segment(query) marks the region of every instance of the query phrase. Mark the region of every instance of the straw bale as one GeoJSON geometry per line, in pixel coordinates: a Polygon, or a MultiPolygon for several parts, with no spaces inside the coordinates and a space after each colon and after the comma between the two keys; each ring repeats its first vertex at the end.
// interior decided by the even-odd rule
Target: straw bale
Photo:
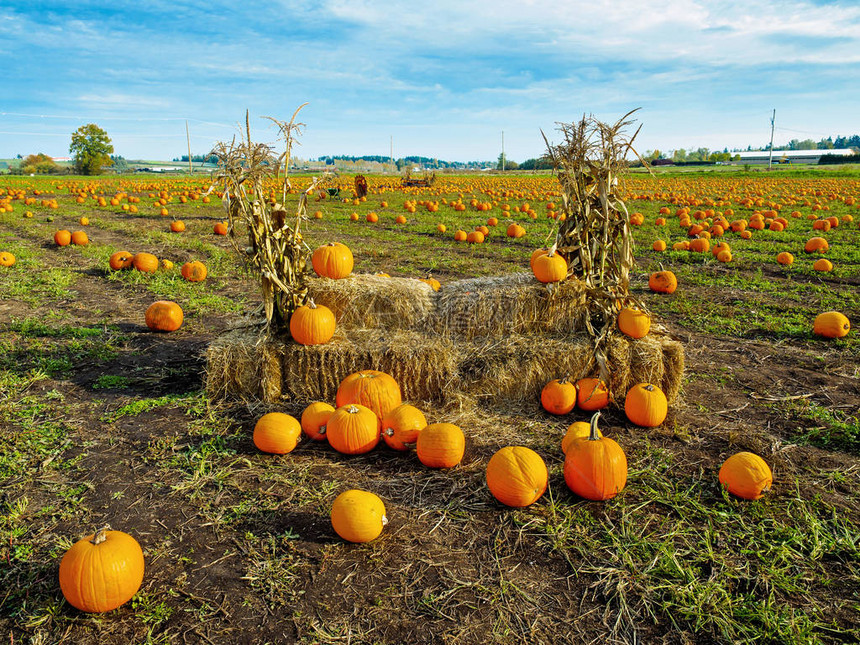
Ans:
{"type": "Polygon", "coordinates": [[[232,398],[271,400],[272,392],[271,380],[265,381],[267,386],[263,387],[265,370],[271,367],[271,362],[263,358],[271,353],[263,349],[264,342],[257,332],[246,330],[236,330],[223,335],[211,343],[207,350],[206,389],[211,399],[232,398]]]}
{"type": "Polygon", "coordinates": [[[355,274],[343,279],[315,278],[309,280],[309,294],[316,304],[326,305],[335,315],[337,324],[341,329],[372,328],[397,329],[417,329],[424,326],[435,310],[435,293],[429,285],[416,279],[391,277],[382,277],[369,274],[355,274]]]}
{"type": "Polygon", "coordinates": [[[545,285],[537,282],[531,273],[516,273],[511,275],[461,280],[444,286],[438,300],[435,329],[441,333],[448,333],[466,338],[499,337],[511,334],[553,333],[567,334],[584,329],[587,312],[583,284],[576,280],[567,280],[559,284],[545,285]]]}

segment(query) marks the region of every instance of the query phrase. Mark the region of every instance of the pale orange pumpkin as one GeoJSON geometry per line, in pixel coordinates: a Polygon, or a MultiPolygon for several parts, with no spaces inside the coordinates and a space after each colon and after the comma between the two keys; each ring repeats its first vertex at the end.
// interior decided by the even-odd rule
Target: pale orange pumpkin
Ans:
{"type": "Polygon", "coordinates": [[[278,412],[272,412],[262,416],[256,423],[253,433],[253,441],[256,447],[263,452],[274,454],[286,454],[294,450],[298,443],[302,430],[300,423],[292,416],[278,412]]]}

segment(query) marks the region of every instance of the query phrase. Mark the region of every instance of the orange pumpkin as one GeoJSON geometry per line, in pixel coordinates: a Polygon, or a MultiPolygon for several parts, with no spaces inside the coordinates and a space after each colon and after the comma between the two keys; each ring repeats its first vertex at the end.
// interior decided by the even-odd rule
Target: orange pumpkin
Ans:
{"type": "Polygon", "coordinates": [[[353,269],[354,263],[353,255],[348,246],[338,242],[333,242],[319,247],[312,253],[312,266],[317,275],[333,279],[343,279],[350,275],[353,269]]]}
{"type": "Polygon", "coordinates": [[[771,487],[773,479],[771,470],[765,461],[759,456],[749,452],[739,452],[725,460],[719,472],[718,478],[723,487],[731,493],[744,499],[753,500],[761,498],[771,487]]]}
{"type": "Polygon", "coordinates": [[[836,311],[820,313],[815,319],[813,331],[814,334],[828,338],[841,338],[847,335],[850,330],[850,320],[843,314],[836,311]]]}
{"type": "Polygon", "coordinates": [[[59,567],[59,584],[64,597],[71,605],[84,612],[108,612],[120,606],[133,597],[140,587],[144,576],[144,557],[139,543],[131,536],[121,531],[113,531],[106,527],[77,542],[64,554],[59,567]]]}
{"type": "Polygon", "coordinates": [[[405,444],[414,444],[417,440],[420,433],[428,424],[424,415],[420,410],[409,404],[401,404],[387,413],[382,421],[382,430],[381,435],[386,444],[393,449],[405,452],[410,447],[405,444]]]}
{"type": "Polygon", "coordinates": [[[187,280],[193,282],[202,282],[207,276],[207,267],[201,262],[199,261],[185,262],[181,268],[181,275],[187,280]]]}
{"type": "Polygon", "coordinates": [[[71,234],[71,243],[78,246],[84,246],[88,244],[89,240],[87,234],[83,231],[76,231],[71,234]]]}
{"type": "Polygon", "coordinates": [[[451,468],[457,465],[462,460],[465,450],[465,438],[463,432],[458,426],[448,423],[438,423],[429,425],[419,433],[416,445],[417,456],[423,465],[433,468],[451,468]]]}
{"type": "Polygon", "coordinates": [[[379,421],[371,409],[359,404],[351,403],[338,408],[330,416],[326,425],[326,434],[330,444],[336,451],[346,454],[362,454],[374,449],[380,440],[379,421]]]}
{"type": "Polygon", "coordinates": [[[599,436],[597,427],[598,411],[592,418],[590,424],[590,433],[588,437],[574,440],[570,445],[566,454],[563,470],[565,481],[571,491],[583,498],[596,501],[609,499],[615,496],[625,487],[628,473],[626,456],[622,448],[612,439],[599,436]]]}
{"type": "Polygon", "coordinates": [[[170,301],[156,301],[149,306],[145,313],[145,321],[147,326],[151,329],[157,331],[165,331],[169,332],[177,330],[181,327],[184,318],[182,309],[177,303],[170,301]]]}
{"type": "Polygon", "coordinates": [[[171,222],[170,229],[173,232],[184,232],[186,228],[184,222],[181,220],[175,220],[171,222]]]}
{"type": "Polygon", "coordinates": [[[302,430],[300,423],[293,417],[283,413],[274,412],[263,415],[257,422],[253,432],[253,441],[256,447],[263,452],[274,454],[286,454],[292,451],[297,446],[302,430]]]}
{"type": "Polygon", "coordinates": [[[9,267],[13,266],[16,263],[16,259],[13,253],[7,252],[0,252],[0,266],[9,267]]]}
{"type": "Polygon", "coordinates": [[[394,378],[383,372],[375,370],[364,370],[347,376],[341,383],[336,394],[336,406],[340,407],[352,403],[358,403],[371,409],[379,419],[380,423],[387,413],[402,404],[402,397],[400,388],[394,378]]]}
{"type": "Polygon", "coordinates": [[[653,251],[662,252],[666,250],[667,246],[666,241],[659,239],[653,242],[652,247],[653,251]]]}
{"type": "Polygon", "coordinates": [[[537,501],[547,488],[548,480],[548,471],[544,460],[535,452],[527,447],[517,446],[508,446],[499,450],[491,457],[486,470],[486,479],[488,487],[495,498],[501,503],[511,507],[526,507],[537,501]]]}
{"type": "Polygon", "coordinates": [[[674,293],[677,287],[677,279],[673,272],[666,270],[662,270],[651,274],[649,278],[649,288],[654,292],[671,294],[674,293]]]}
{"type": "Polygon", "coordinates": [[[139,271],[149,273],[154,273],[158,270],[159,264],[158,258],[154,255],[149,253],[142,252],[134,255],[132,259],[132,266],[139,271]]]}
{"type": "MultiPolygon", "coordinates": [[[[566,455],[571,444],[578,439],[588,438],[590,435],[590,425],[588,422],[578,421],[570,425],[567,430],[565,435],[562,439],[561,444],[562,452],[566,455]]],[[[598,438],[603,436],[598,428],[597,432],[598,438]]]]}
{"type": "Polygon", "coordinates": [[[828,259],[824,258],[820,258],[814,262],[813,267],[814,270],[824,272],[829,272],[833,270],[833,265],[828,259]]]}
{"type": "Polygon", "coordinates": [[[794,262],[794,258],[792,254],[788,252],[782,252],[777,255],[777,262],[782,265],[786,265],[786,266],[790,265],[794,262]]]}
{"type": "Polygon", "coordinates": [[[826,253],[829,249],[829,245],[826,239],[819,237],[813,237],[807,241],[804,247],[804,251],[808,253],[812,253],[816,252],[821,253],[826,253]]]}
{"type": "Polygon", "coordinates": [[[217,222],[213,227],[214,234],[224,236],[228,235],[228,225],[224,222],[217,222]]]}
{"type": "Polygon", "coordinates": [[[569,413],[575,407],[577,398],[577,390],[576,385],[568,381],[567,377],[560,379],[555,379],[546,384],[541,391],[541,405],[547,412],[557,415],[564,415],[569,413]]]}
{"type": "Polygon", "coordinates": [[[370,492],[354,489],[343,492],[334,500],[330,515],[331,524],[335,532],[344,540],[355,543],[363,543],[371,541],[378,537],[387,523],[386,511],[383,501],[377,496],[370,492]]]}
{"type": "Polygon", "coordinates": [[[619,312],[617,319],[617,325],[619,330],[627,336],[636,339],[640,339],[647,335],[650,329],[650,317],[647,313],[631,307],[626,307],[619,312]]]}
{"type": "Polygon", "coordinates": [[[323,305],[316,305],[312,300],[306,305],[300,306],[292,314],[289,322],[290,334],[297,343],[308,346],[328,343],[333,336],[336,329],[336,321],[333,312],[323,305]]]}
{"type": "Polygon", "coordinates": [[[133,256],[134,255],[126,251],[118,251],[111,255],[109,261],[109,265],[112,270],[120,270],[132,268],[133,256]]]}
{"type": "Polygon", "coordinates": [[[59,246],[68,246],[71,242],[71,232],[64,230],[55,231],[54,238],[55,243],[59,246]]]}
{"type": "Polygon", "coordinates": [[[565,279],[567,275],[568,266],[566,260],[559,254],[551,250],[551,251],[545,254],[539,255],[535,258],[532,267],[533,273],[537,280],[545,284],[558,282],[565,279]]]}
{"type": "Polygon", "coordinates": [[[317,441],[323,441],[327,440],[327,424],[329,419],[336,409],[329,404],[324,402],[313,402],[305,408],[302,414],[300,424],[303,432],[311,439],[317,441]]]}
{"type": "Polygon", "coordinates": [[[630,422],[643,427],[656,427],[662,424],[667,415],[668,406],[666,397],[660,388],[648,383],[639,383],[631,388],[628,392],[625,399],[625,412],[630,422]]]}
{"type": "Polygon", "coordinates": [[[595,411],[606,407],[609,403],[610,397],[608,389],[605,383],[597,378],[584,378],[579,380],[576,384],[578,392],[577,399],[577,403],[580,408],[587,411],[595,411]]]}

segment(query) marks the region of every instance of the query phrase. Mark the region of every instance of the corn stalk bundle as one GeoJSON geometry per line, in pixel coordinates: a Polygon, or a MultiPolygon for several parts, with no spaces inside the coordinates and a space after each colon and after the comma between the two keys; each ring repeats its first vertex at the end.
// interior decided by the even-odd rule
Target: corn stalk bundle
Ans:
{"type": "Polygon", "coordinates": [[[252,142],[247,112],[244,132],[228,143],[218,142],[213,151],[219,160],[215,186],[220,186],[228,221],[228,233],[231,244],[249,271],[259,277],[267,330],[273,333],[287,328],[291,314],[308,300],[307,283],[309,248],[302,238],[300,227],[307,214],[308,199],[328,178],[314,178],[308,188],[302,192],[294,214],[289,214],[284,205],[291,187],[289,179],[289,164],[292,145],[303,124],[295,121],[303,103],[294,113],[289,123],[265,116],[276,125],[285,144],[285,151],[277,156],[270,145],[252,142]],[[266,189],[273,179],[280,187],[280,201],[267,196],[266,189]],[[247,245],[239,236],[242,229],[247,229],[247,245]]]}
{"type": "Polygon", "coordinates": [[[646,310],[629,292],[630,272],[634,264],[633,245],[629,214],[622,198],[623,180],[627,170],[627,153],[631,152],[638,157],[631,145],[640,129],[628,138],[623,131],[634,122],[628,118],[635,110],[625,115],[614,124],[603,123],[592,116],[584,117],[577,123],[558,123],[564,141],[554,146],[544,137],[548,151],[546,156],[553,164],[560,184],[563,219],[559,225],[554,247],[567,260],[569,274],[584,282],[590,310],[586,328],[594,340],[594,354],[590,369],[597,363],[600,378],[608,383],[611,370],[607,362],[609,340],[615,331],[618,311],[632,301],[639,309],[646,310]]]}

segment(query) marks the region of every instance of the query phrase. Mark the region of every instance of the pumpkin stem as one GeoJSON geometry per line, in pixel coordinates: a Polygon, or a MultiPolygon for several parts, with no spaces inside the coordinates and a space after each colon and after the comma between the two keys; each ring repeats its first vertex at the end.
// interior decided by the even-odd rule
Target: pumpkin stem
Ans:
{"type": "Polygon", "coordinates": [[[597,422],[600,415],[600,411],[597,411],[592,417],[590,421],[590,433],[588,439],[590,441],[599,441],[600,439],[598,432],[597,422]]]}
{"type": "Polygon", "coordinates": [[[651,383],[647,384],[642,388],[649,392],[653,392],[654,391],[654,387],[651,383]]]}
{"type": "Polygon", "coordinates": [[[307,304],[307,306],[311,309],[316,309],[317,307],[313,299],[311,298],[309,298],[307,304]]]}
{"type": "Polygon", "coordinates": [[[97,530],[90,542],[94,545],[100,544],[106,540],[106,532],[110,529],[110,525],[106,524],[97,530]]]}
{"type": "Polygon", "coordinates": [[[346,410],[347,413],[354,414],[359,412],[359,408],[354,405],[350,405],[346,410]]]}

